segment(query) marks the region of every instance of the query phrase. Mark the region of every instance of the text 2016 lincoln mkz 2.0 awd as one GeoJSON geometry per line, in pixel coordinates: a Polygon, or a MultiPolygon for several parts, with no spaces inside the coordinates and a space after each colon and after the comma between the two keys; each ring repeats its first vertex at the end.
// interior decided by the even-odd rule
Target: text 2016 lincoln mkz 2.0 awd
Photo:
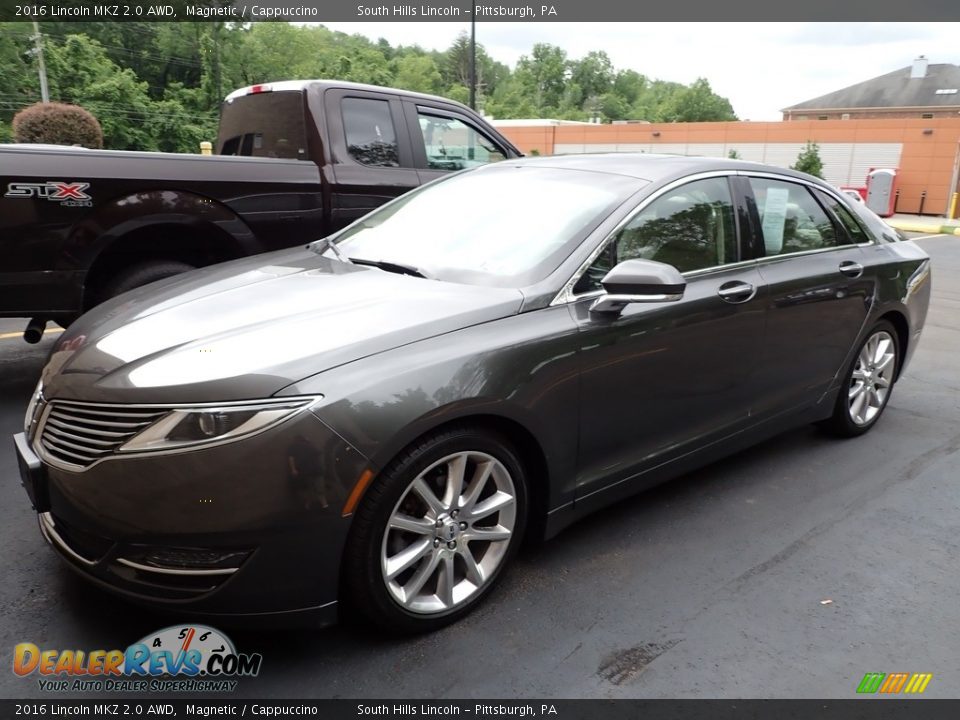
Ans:
{"type": "Polygon", "coordinates": [[[589,511],[801,423],[819,422],[838,435],[857,436],[875,425],[919,339],[930,295],[929,258],[863,208],[854,208],[832,187],[800,173],[744,162],[698,158],[609,155],[508,160],[445,178],[401,197],[336,234],[311,245],[213,266],[123,294],[82,317],[58,339],[16,439],[23,481],[39,514],[41,532],[67,563],[86,577],[129,598],[220,619],[287,613],[291,619],[330,622],[340,602],[385,627],[404,631],[435,628],[467,613],[495,584],[524,535],[551,536],[589,511]]]}

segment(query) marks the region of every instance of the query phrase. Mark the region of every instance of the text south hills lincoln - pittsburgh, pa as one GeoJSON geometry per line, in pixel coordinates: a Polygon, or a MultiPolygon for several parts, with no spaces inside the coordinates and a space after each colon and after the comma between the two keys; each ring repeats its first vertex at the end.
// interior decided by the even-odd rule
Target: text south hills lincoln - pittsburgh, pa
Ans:
{"type": "Polygon", "coordinates": [[[357,4],[357,17],[468,17],[472,14],[475,18],[489,18],[508,17],[518,19],[546,18],[559,16],[557,9],[551,5],[541,5],[538,12],[535,6],[476,5],[466,9],[457,5],[371,5],[357,4]]]}

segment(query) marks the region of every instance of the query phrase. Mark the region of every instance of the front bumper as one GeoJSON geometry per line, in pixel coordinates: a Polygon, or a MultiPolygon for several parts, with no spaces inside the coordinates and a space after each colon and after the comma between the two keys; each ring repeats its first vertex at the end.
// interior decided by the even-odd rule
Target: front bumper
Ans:
{"type": "Polygon", "coordinates": [[[367,466],[366,459],[308,411],[259,435],[222,446],[148,456],[116,456],[79,472],[65,471],[43,462],[23,434],[15,436],[21,480],[36,511],[43,536],[68,565],[90,581],[140,603],[193,616],[255,622],[277,615],[307,616],[311,624],[335,621],[340,562],[349,524],[340,511],[356,480],[367,466]],[[322,472],[309,479],[291,476],[291,454],[315,453],[322,472]]]}

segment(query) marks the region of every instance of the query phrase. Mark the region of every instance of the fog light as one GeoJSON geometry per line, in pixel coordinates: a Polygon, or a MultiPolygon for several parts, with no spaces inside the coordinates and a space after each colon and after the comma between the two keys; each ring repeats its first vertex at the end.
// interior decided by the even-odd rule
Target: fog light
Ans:
{"type": "Polygon", "coordinates": [[[240,551],[223,551],[203,549],[171,548],[154,548],[145,552],[142,558],[143,563],[161,568],[194,569],[215,569],[238,568],[249,553],[240,551]]]}

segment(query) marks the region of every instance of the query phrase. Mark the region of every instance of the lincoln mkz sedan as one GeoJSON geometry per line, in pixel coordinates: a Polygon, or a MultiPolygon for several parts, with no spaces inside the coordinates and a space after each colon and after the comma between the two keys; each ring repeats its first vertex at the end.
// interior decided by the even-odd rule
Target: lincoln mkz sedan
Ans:
{"type": "Polygon", "coordinates": [[[437,628],[466,614],[492,589],[524,537],[551,537],[584,514],[800,424],[818,422],[838,436],[859,436],[877,423],[920,337],[930,294],[929,257],[826,184],[802,173],[728,160],[623,154],[511,160],[450,176],[405,195],[330,237],[302,247],[196,270],[119,296],[82,317],[59,337],[28,409],[24,433],[15,436],[23,479],[44,536],[67,564],[97,584],[137,601],[216,619],[333,622],[340,607],[396,632],[437,628]]]}

